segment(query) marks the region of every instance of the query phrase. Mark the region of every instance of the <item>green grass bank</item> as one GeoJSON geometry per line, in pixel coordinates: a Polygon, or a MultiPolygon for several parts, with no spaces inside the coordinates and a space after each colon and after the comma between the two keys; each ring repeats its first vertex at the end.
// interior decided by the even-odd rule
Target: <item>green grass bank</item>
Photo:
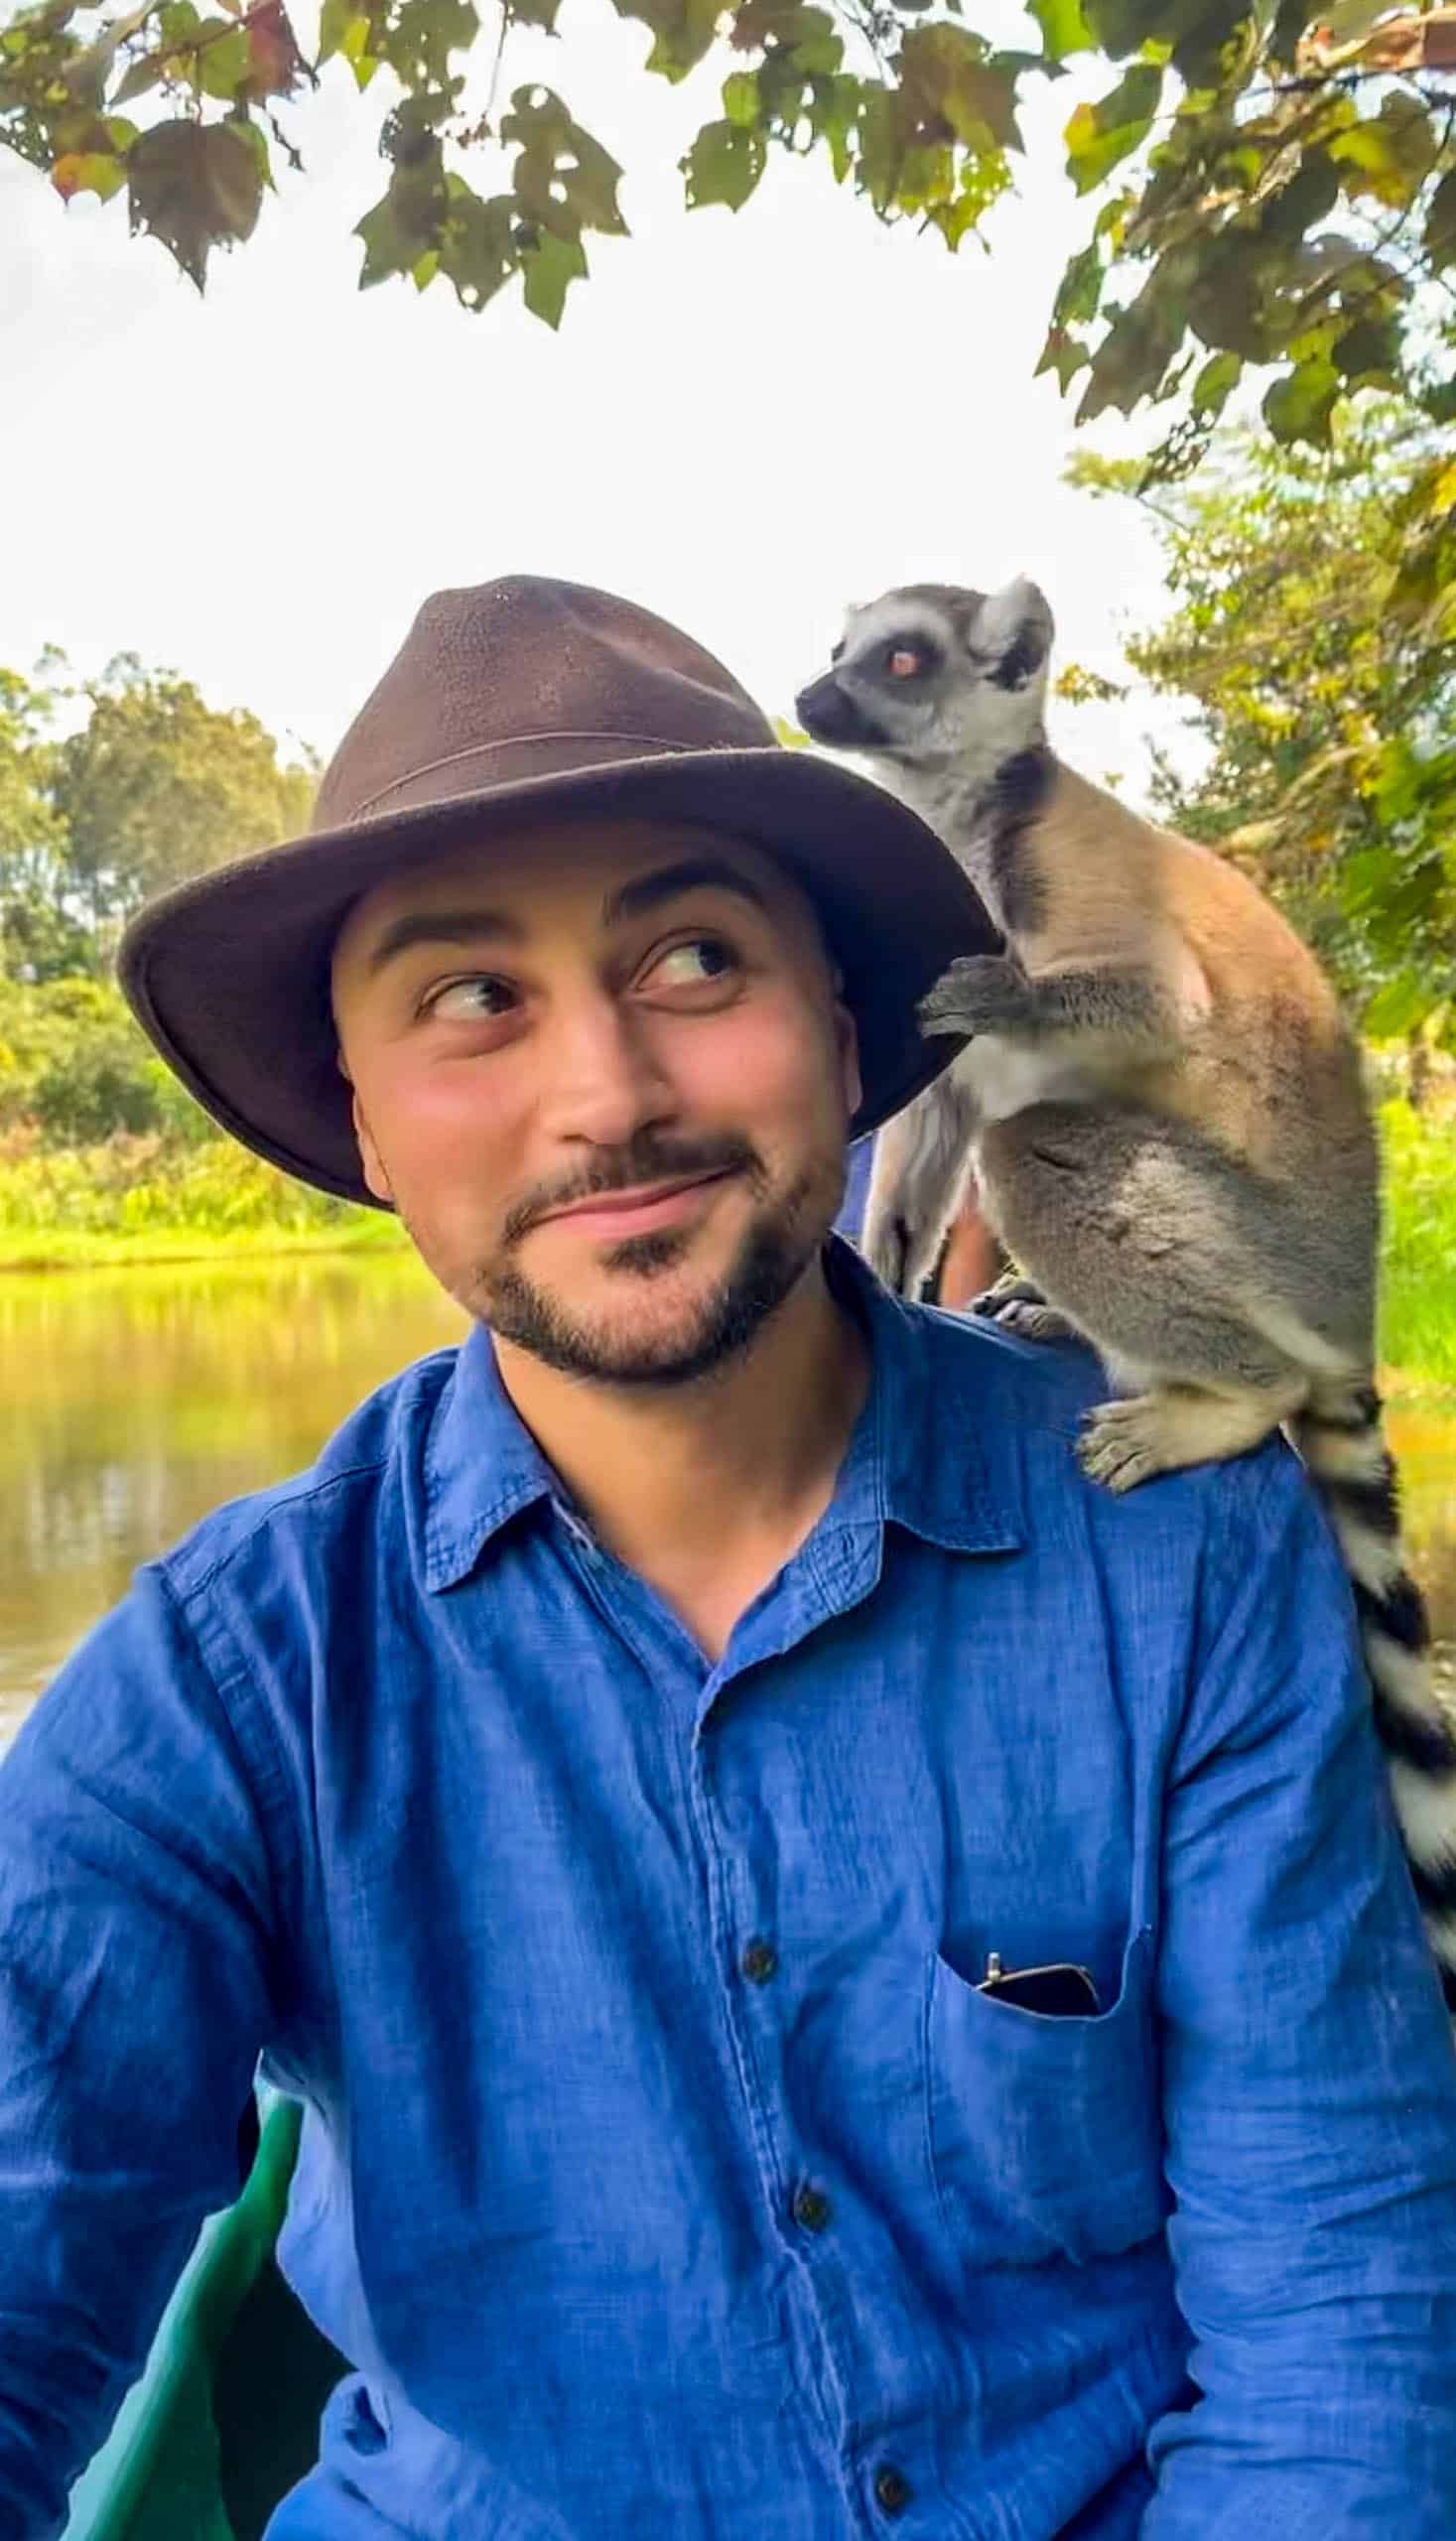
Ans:
{"type": "MultiPolygon", "coordinates": [[[[316,1253],[393,1253],[408,1243],[393,1217],[311,1191],[225,1138],[185,1139],[119,1134],[90,1146],[47,1147],[26,1132],[0,1140],[0,1270],[37,1271],[143,1263],[316,1253]]],[[[1381,1342],[1389,1380],[1402,1393],[1456,1393],[1456,1102],[1417,1114],[1402,1100],[1391,1100],[1379,1112],[1386,1156],[1386,1229],[1381,1342]]]]}

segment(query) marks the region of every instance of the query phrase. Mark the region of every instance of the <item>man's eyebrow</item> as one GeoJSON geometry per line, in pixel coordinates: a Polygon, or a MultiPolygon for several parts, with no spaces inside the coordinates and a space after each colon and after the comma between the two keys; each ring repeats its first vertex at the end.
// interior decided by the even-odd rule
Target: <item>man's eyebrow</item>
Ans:
{"type": "Polygon", "coordinates": [[[520,942],[525,932],[519,921],[506,912],[486,909],[419,910],[400,917],[385,929],[368,955],[367,974],[372,979],[395,957],[421,943],[469,944],[491,936],[507,942],[520,942]]]}
{"type": "Polygon", "coordinates": [[[730,863],[711,858],[690,858],[653,870],[610,891],[602,901],[601,918],[606,926],[653,910],[667,900],[701,887],[732,892],[765,911],[768,904],[763,890],[730,863]]]}

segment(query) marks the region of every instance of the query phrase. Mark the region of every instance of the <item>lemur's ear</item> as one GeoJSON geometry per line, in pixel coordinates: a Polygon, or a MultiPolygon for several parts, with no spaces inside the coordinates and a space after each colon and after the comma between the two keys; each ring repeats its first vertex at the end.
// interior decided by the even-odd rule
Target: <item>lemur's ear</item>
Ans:
{"type": "Polygon", "coordinates": [[[1022,688],[1047,659],[1054,633],[1054,621],[1050,607],[1039,588],[1025,577],[1016,577],[1002,590],[985,599],[970,630],[971,647],[993,665],[988,674],[993,683],[1007,689],[1022,688]]]}

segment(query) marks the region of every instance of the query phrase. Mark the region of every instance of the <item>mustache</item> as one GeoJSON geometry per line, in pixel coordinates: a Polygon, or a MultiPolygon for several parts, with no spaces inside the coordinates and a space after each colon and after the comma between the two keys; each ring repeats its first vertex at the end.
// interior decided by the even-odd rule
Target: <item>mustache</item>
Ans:
{"type": "Polygon", "coordinates": [[[761,1185],[764,1177],[760,1158],[749,1140],[740,1135],[726,1134],[710,1138],[672,1140],[656,1137],[637,1137],[619,1149],[598,1151],[591,1163],[552,1183],[539,1185],[515,1202],[503,1221],[502,1236],[505,1246],[515,1245],[540,1218],[584,1201],[641,1185],[739,1171],[761,1185]]]}

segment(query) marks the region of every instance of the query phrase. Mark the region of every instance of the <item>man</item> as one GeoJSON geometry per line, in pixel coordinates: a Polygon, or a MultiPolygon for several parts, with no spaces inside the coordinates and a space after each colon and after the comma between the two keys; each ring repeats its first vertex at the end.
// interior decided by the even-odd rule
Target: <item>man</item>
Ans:
{"type": "Polygon", "coordinates": [[[605,596],[520,579],[433,600],[332,762],[312,838],[191,883],[143,915],[124,949],[126,988],[162,1051],[222,1122],[307,1180],[390,1206],[476,1328],[364,1403],[305,1476],[220,1510],[138,1578],[37,1706],[0,1779],[0,2538],[41,2541],[137,2366],[199,2216],[231,2194],[234,2129],[257,2060],[308,2108],[281,2259],[305,2303],[354,2368],[327,2409],[320,2464],[275,2513],[272,2540],[848,2541],[895,2528],[945,2541],[1320,2541],[1358,2533],[1445,2541],[1456,2524],[1456,2099],[1449,2043],[1374,1747],[1343,1572],[1293,1458],[1279,1448],[1115,1500],[1082,1480],[1070,1446],[1097,1370],[885,1295],[831,1229],[845,1154],[946,1057],[914,1033],[914,1001],[950,956],[986,943],[985,916],[936,841],[872,788],[785,751],[722,667],[662,622],[605,596]]]}

